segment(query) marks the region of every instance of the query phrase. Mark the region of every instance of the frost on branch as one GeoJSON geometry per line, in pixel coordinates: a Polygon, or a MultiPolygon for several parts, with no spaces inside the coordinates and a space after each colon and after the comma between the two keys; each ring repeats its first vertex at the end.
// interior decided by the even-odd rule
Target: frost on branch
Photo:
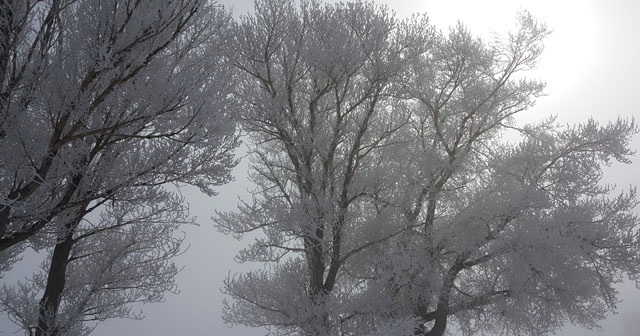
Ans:
{"type": "Polygon", "coordinates": [[[181,225],[193,223],[187,216],[181,197],[154,188],[146,191],[146,206],[134,201],[112,203],[104,207],[96,221],[84,220],[76,229],[72,249],[66,263],[66,279],[57,313],[39,314],[38,298],[47,286],[47,274],[50,270],[50,257],[43,263],[40,272],[15,285],[4,285],[0,297],[0,305],[14,322],[26,331],[36,334],[43,317],[48,329],[63,335],[86,335],[92,331],[96,322],[111,318],[142,318],[141,313],[133,310],[132,303],[161,301],[165,292],[175,292],[174,278],[179,270],[170,260],[181,252],[182,237],[175,237],[175,231],[181,225]]]}
{"type": "Polygon", "coordinates": [[[399,23],[385,8],[368,3],[349,3],[329,6],[311,2],[297,6],[291,1],[258,1],[255,16],[247,17],[236,27],[238,60],[236,65],[244,74],[239,97],[247,106],[241,122],[253,142],[251,153],[253,167],[252,180],[258,185],[251,201],[241,205],[239,212],[219,214],[218,225],[222,231],[237,235],[258,230],[265,234],[237,257],[243,261],[263,261],[273,263],[276,269],[296,267],[296,273],[304,276],[296,289],[304,298],[305,305],[294,305],[300,314],[273,312],[271,298],[283,297],[263,292],[271,290],[267,284],[281,277],[270,272],[252,273],[231,278],[226,289],[237,300],[231,310],[245,313],[227,313],[229,321],[268,326],[270,319],[261,317],[263,313],[278,319],[277,325],[292,332],[298,328],[309,334],[334,334],[338,326],[333,305],[349,301],[349,293],[338,299],[333,294],[344,289],[340,274],[344,264],[367,249],[405,230],[401,225],[386,225],[398,210],[378,200],[378,196],[395,183],[385,173],[391,167],[394,147],[399,145],[396,133],[408,123],[409,113],[395,96],[404,93],[403,82],[412,59],[422,52],[431,39],[431,27],[418,25],[423,19],[399,23]],[[256,299],[243,293],[258,287],[264,294],[256,299]]]}
{"type": "Polygon", "coordinates": [[[119,189],[138,185],[149,186],[178,181],[191,184],[210,194],[214,194],[213,187],[229,180],[230,167],[235,164],[231,151],[236,146],[230,93],[233,87],[232,74],[227,64],[223,42],[229,39],[227,14],[214,6],[195,0],[166,3],[159,1],[132,2],[115,0],[105,2],[52,0],[33,3],[19,1],[3,3],[0,31],[5,35],[5,46],[0,55],[1,96],[0,109],[0,158],[0,251],[29,240],[37,248],[52,245],[49,237],[38,233],[57,230],[61,218],[72,216],[76,208],[116,194],[119,189]]]}
{"type": "Polygon", "coordinates": [[[467,335],[497,332],[513,335],[550,335],[568,321],[590,328],[616,305],[617,295],[613,286],[627,276],[637,281],[640,273],[638,219],[632,212],[638,203],[634,188],[614,195],[614,187],[600,184],[604,167],[614,162],[631,162],[630,140],[639,130],[634,121],[621,119],[602,126],[593,121],[562,127],[552,119],[524,126],[515,123],[517,114],[532,107],[536,98],[543,94],[544,84],[526,77],[540,57],[548,30],[525,12],[519,15],[517,31],[490,43],[473,36],[461,23],[446,32],[437,31],[421,15],[400,22],[385,8],[362,2],[322,5],[314,2],[270,1],[257,1],[255,15],[246,17],[236,28],[237,67],[244,72],[240,97],[246,105],[242,126],[251,138],[252,178],[257,186],[251,200],[243,202],[236,212],[218,214],[218,228],[237,237],[250,233],[256,241],[238,255],[239,261],[264,262],[263,270],[229,276],[224,288],[232,301],[227,302],[224,317],[228,322],[267,327],[282,335],[444,335],[452,322],[467,335]]]}
{"type": "MultiPolygon", "coordinates": [[[[180,239],[170,238],[177,224],[188,223],[182,199],[171,195],[166,189],[169,183],[193,185],[208,195],[215,195],[215,188],[231,180],[230,171],[236,163],[232,152],[238,144],[234,98],[235,80],[226,45],[231,39],[228,13],[215,3],[203,0],[165,1],[146,0],[138,1],[47,0],[43,1],[4,1],[0,6],[0,205],[0,268],[6,271],[26,247],[50,252],[44,275],[19,287],[40,289],[38,307],[35,326],[29,309],[24,313],[17,308],[26,305],[7,295],[5,306],[24,329],[37,335],[81,334],[86,332],[84,320],[101,320],[129,315],[127,303],[159,300],[164,292],[173,290],[174,266],[167,260],[179,251],[180,239]],[[120,283],[111,276],[108,268],[121,266],[133,283],[120,283]],[[83,279],[76,267],[86,262],[91,276],[108,278],[83,279]],[[97,212],[105,215],[95,226],[88,221],[97,212]]],[[[5,291],[18,295],[25,290],[5,291]]]]}

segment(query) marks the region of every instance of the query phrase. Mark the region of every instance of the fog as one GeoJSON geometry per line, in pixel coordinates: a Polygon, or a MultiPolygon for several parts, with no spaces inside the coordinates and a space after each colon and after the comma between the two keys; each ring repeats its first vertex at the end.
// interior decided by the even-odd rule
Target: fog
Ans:
{"type": "MultiPolygon", "coordinates": [[[[555,113],[560,121],[570,123],[584,121],[591,116],[601,122],[619,117],[639,116],[637,100],[640,74],[636,59],[640,53],[640,2],[631,0],[595,1],[519,1],[475,0],[396,2],[387,0],[378,2],[386,4],[402,17],[418,11],[427,13],[435,24],[444,29],[459,20],[466,23],[472,31],[489,37],[492,31],[502,33],[515,22],[515,14],[518,9],[528,9],[540,20],[546,23],[553,31],[547,42],[539,67],[532,75],[547,82],[547,96],[540,98],[536,106],[522,115],[523,122],[537,120],[555,113]]],[[[223,296],[220,289],[226,276],[259,265],[238,265],[232,258],[246,243],[218,233],[213,226],[211,218],[216,210],[234,210],[239,196],[246,195],[251,186],[247,179],[247,164],[245,159],[235,170],[235,181],[221,188],[217,197],[209,198],[192,189],[182,190],[190,204],[192,214],[197,216],[200,226],[184,227],[189,248],[176,262],[184,268],[178,277],[179,295],[168,294],[164,303],[151,304],[140,307],[146,316],[145,320],[111,320],[100,324],[92,335],[98,336],[119,335],[242,335],[246,336],[267,334],[267,330],[225,325],[221,319],[223,296]]],[[[640,291],[629,281],[619,287],[623,301],[619,305],[617,315],[612,315],[602,323],[602,330],[586,331],[569,325],[558,335],[615,336],[635,336],[640,328],[640,291]]],[[[606,182],[614,183],[623,188],[633,185],[640,185],[640,159],[636,158],[632,165],[615,165],[607,169],[606,182]]],[[[251,0],[226,0],[220,2],[226,6],[233,6],[235,16],[252,9],[251,0]]],[[[17,328],[3,318],[0,322],[0,334],[12,335],[17,328]]],[[[11,281],[30,268],[18,264],[3,281],[11,281]]],[[[640,138],[636,136],[633,147],[640,150],[640,138]]]]}

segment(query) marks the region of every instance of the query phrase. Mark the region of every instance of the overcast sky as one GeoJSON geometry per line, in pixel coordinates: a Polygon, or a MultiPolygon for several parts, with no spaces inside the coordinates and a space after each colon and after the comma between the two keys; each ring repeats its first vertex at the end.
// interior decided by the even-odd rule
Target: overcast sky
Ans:
{"type": "MultiPolygon", "coordinates": [[[[491,31],[503,31],[515,22],[514,17],[518,9],[528,9],[555,32],[548,38],[540,65],[534,76],[547,82],[547,96],[540,98],[537,105],[523,115],[523,120],[532,121],[554,113],[564,122],[580,122],[592,117],[600,121],[612,120],[619,116],[640,116],[637,99],[640,89],[640,67],[637,60],[640,55],[640,0],[538,0],[534,1],[494,0],[432,0],[406,1],[376,0],[387,5],[402,17],[417,11],[427,13],[435,24],[442,28],[455,24],[458,19],[467,24],[473,32],[484,34],[491,31]]],[[[93,336],[129,335],[219,335],[242,336],[265,335],[266,330],[224,325],[220,319],[223,296],[219,290],[228,272],[234,273],[251,266],[234,264],[233,256],[245,244],[217,233],[210,219],[215,209],[228,210],[235,208],[237,196],[251,187],[246,181],[246,165],[241,165],[236,171],[236,182],[221,188],[219,196],[211,199],[192,191],[186,191],[193,215],[197,215],[201,226],[185,228],[190,248],[177,262],[185,268],[178,276],[180,295],[168,295],[164,303],[143,306],[146,317],[143,321],[113,320],[100,324],[93,336]]],[[[640,292],[630,283],[620,287],[623,301],[619,306],[620,313],[602,322],[604,332],[586,331],[570,326],[558,335],[575,336],[635,336],[640,328],[640,292]],[[635,322],[634,333],[629,332],[635,322]],[[629,333],[624,332],[625,322],[629,333]]],[[[611,167],[605,180],[623,187],[640,184],[640,158],[632,165],[611,167]]],[[[224,6],[233,6],[235,16],[252,8],[252,0],[222,0],[224,6]]],[[[12,335],[15,328],[2,319],[0,323],[0,334],[12,335]]],[[[633,147],[640,150],[640,140],[636,137],[633,147]]],[[[19,264],[13,272],[20,272],[19,264]]]]}

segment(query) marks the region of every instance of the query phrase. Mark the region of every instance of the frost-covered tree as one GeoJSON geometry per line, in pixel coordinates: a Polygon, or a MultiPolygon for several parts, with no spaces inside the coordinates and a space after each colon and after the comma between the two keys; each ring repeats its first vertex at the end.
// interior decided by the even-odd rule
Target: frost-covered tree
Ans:
{"type": "Polygon", "coordinates": [[[560,126],[552,119],[521,127],[514,116],[531,107],[545,86],[523,75],[536,65],[548,31],[526,12],[518,16],[518,30],[504,38],[486,42],[470,34],[461,23],[446,33],[437,31],[418,16],[401,24],[386,9],[362,2],[322,5],[312,2],[258,1],[254,16],[246,18],[238,29],[239,68],[245,72],[241,95],[247,105],[242,127],[252,136],[253,180],[258,186],[251,200],[241,204],[237,212],[221,214],[218,223],[222,230],[239,236],[257,230],[255,242],[238,256],[239,261],[261,261],[267,265],[263,270],[234,275],[226,281],[226,291],[233,301],[226,304],[225,317],[228,322],[274,328],[282,335],[443,335],[452,322],[467,335],[485,332],[501,332],[511,335],[542,335],[554,332],[567,320],[590,328],[616,305],[615,285],[626,275],[637,281],[640,272],[638,218],[631,212],[637,204],[635,189],[612,196],[613,186],[601,185],[602,169],[613,161],[630,162],[629,140],[639,129],[633,120],[619,120],[600,127],[594,120],[575,126],[560,126]]]}
{"type": "Polygon", "coordinates": [[[334,334],[336,302],[328,301],[349,298],[340,276],[342,267],[350,258],[403,230],[386,224],[376,195],[392,183],[385,178],[385,166],[391,161],[389,149],[396,142],[395,133],[408,122],[409,114],[393,96],[404,91],[403,82],[412,59],[423,52],[431,29],[418,19],[400,23],[385,8],[362,2],[326,6],[316,2],[302,2],[298,7],[294,1],[256,1],[255,16],[246,17],[236,28],[237,67],[245,73],[238,94],[246,106],[241,123],[254,144],[251,148],[253,169],[252,179],[257,185],[252,202],[243,204],[237,213],[221,214],[218,223],[221,230],[237,235],[261,229],[266,234],[239,255],[239,260],[268,262],[273,271],[252,272],[227,279],[226,290],[236,301],[225,312],[228,321],[262,326],[274,325],[293,330],[301,329],[305,335],[334,334]]]}
{"type": "MultiPolygon", "coordinates": [[[[88,314],[99,320],[127,312],[108,306],[130,301],[157,300],[159,292],[172,288],[172,265],[166,260],[178,251],[176,242],[168,238],[176,223],[187,222],[181,198],[163,196],[166,183],[190,184],[211,195],[215,193],[213,188],[228,181],[235,162],[232,151],[237,145],[232,96],[234,79],[224,45],[229,39],[229,15],[214,3],[203,0],[166,1],[83,1],[52,0],[48,1],[5,1],[0,4],[0,78],[0,263],[6,271],[27,245],[37,249],[52,248],[45,282],[37,275],[30,287],[42,286],[37,326],[25,326],[38,335],[68,334],[88,314]],[[104,270],[88,268],[95,272],[80,280],[79,273],[69,271],[87,260],[97,266],[99,258],[113,258],[119,263],[131,262],[127,269],[105,283],[96,280],[104,270]],[[99,250],[105,246],[94,239],[114,239],[108,247],[118,249],[128,238],[114,222],[118,219],[148,227],[149,231],[130,225],[135,245],[117,251],[99,250]],[[108,285],[149,269],[145,260],[167,272],[131,278],[132,283],[111,289],[108,285]],[[86,220],[91,212],[111,214],[96,226],[86,220]],[[96,291],[86,292],[90,282],[98,286],[96,291]],[[159,240],[151,245],[146,241],[156,234],[159,240]],[[118,290],[140,288],[138,292],[118,290]],[[151,227],[160,224],[155,234],[151,227]],[[108,300],[103,293],[113,293],[108,300]]],[[[32,320],[18,310],[17,320],[32,320]]]]}
{"type": "Polygon", "coordinates": [[[175,235],[179,226],[192,223],[182,198],[158,187],[152,187],[143,192],[139,188],[136,192],[137,199],[108,203],[98,216],[89,216],[83,219],[75,229],[69,255],[66,260],[60,260],[60,247],[55,248],[41,266],[41,271],[14,285],[5,284],[0,291],[0,305],[14,323],[30,335],[88,335],[96,326],[95,322],[111,318],[142,318],[141,313],[133,310],[132,303],[161,301],[166,292],[175,292],[174,278],[179,270],[170,260],[182,251],[180,246],[184,238],[175,235]],[[67,274],[60,293],[54,292],[58,288],[52,284],[51,272],[57,272],[51,265],[53,261],[64,264],[62,270],[67,274]],[[42,309],[41,300],[46,295],[54,295],[57,301],[55,311],[42,309]]]}
{"type": "Polygon", "coordinates": [[[117,189],[137,185],[148,186],[177,181],[193,184],[208,193],[213,193],[212,187],[226,181],[234,161],[230,151],[236,146],[229,93],[233,82],[220,43],[226,40],[228,17],[206,1],[52,1],[6,1],[1,4],[0,33],[4,34],[0,54],[1,97],[0,120],[0,250],[4,252],[29,239],[34,246],[47,245],[37,233],[59,229],[82,208],[95,207],[92,201],[117,198],[117,189]]]}
{"type": "Polygon", "coordinates": [[[350,275],[362,280],[362,298],[380,310],[356,323],[375,326],[377,321],[416,321],[415,334],[432,336],[443,335],[451,320],[467,335],[483,332],[517,335],[543,335],[552,333],[568,320],[585,327],[593,327],[617,302],[614,286],[627,276],[637,281],[640,270],[638,220],[632,211],[637,205],[635,189],[612,196],[613,186],[601,185],[602,169],[612,161],[630,162],[629,140],[639,129],[633,120],[618,120],[602,127],[594,121],[561,127],[551,119],[533,125],[517,126],[513,116],[533,105],[533,99],[542,92],[543,85],[523,77],[520,73],[535,66],[547,30],[524,12],[519,18],[519,30],[500,41],[488,43],[473,37],[461,24],[436,39],[432,49],[415,64],[413,80],[409,83],[412,114],[409,125],[405,129],[406,145],[401,147],[403,160],[391,174],[396,176],[396,189],[381,198],[403,209],[405,226],[412,227],[367,257],[366,261],[347,266],[350,275]]]}
{"type": "Polygon", "coordinates": [[[336,332],[336,316],[349,314],[353,307],[340,307],[351,300],[352,294],[344,291],[348,283],[340,283],[341,268],[350,260],[368,249],[402,232],[406,227],[385,225],[399,211],[378,199],[385,190],[394,188],[394,181],[386,178],[386,174],[401,158],[393,154],[399,143],[396,133],[409,123],[410,113],[396,96],[406,92],[406,83],[413,58],[425,52],[434,30],[420,18],[400,23],[385,9],[365,3],[342,4],[333,6],[304,2],[299,8],[291,1],[257,2],[256,17],[247,18],[238,29],[239,68],[246,72],[242,95],[249,106],[242,123],[257,145],[253,151],[254,181],[259,185],[252,203],[244,204],[238,213],[221,215],[219,223],[223,230],[237,234],[262,229],[266,235],[239,256],[240,260],[271,262],[276,272],[251,272],[228,280],[226,290],[238,300],[227,308],[228,321],[257,325],[277,325],[294,331],[300,328],[306,334],[332,334],[336,332]],[[292,300],[281,300],[289,295],[292,300]]]}

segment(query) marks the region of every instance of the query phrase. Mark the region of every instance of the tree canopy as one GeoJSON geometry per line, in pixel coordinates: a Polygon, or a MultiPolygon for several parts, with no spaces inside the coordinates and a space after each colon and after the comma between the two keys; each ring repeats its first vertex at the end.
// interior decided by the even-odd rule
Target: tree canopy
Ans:
{"type": "Polygon", "coordinates": [[[461,23],[445,32],[435,29],[423,15],[400,21],[385,7],[363,2],[327,4],[281,0],[257,1],[254,13],[236,26],[237,67],[244,72],[240,96],[246,106],[240,123],[251,139],[252,178],[257,186],[251,199],[242,203],[237,211],[218,215],[219,229],[238,236],[258,231],[256,241],[238,255],[239,260],[265,263],[266,268],[230,276],[224,286],[229,297],[223,317],[229,322],[274,328],[282,335],[443,335],[452,322],[468,336],[482,331],[540,335],[553,333],[566,321],[592,328],[617,303],[614,286],[626,276],[638,281],[640,267],[635,188],[615,195],[611,186],[601,184],[602,169],[613,161],[630,162],[629,140],[639,131],[635,121],[622,119],[601,126],[593,120],[577,125],[559,125],[553,118],[524,126],[517,122],[517,114],[532,107],[537,97],[543,94],[544,84],[526,77],[540,56],[548,29],[525,11],[517,17],[518,29],[504,38],[488,41],[475,37],[461,23]]]}
{"type": "Polygon", "coordinates": [[[116,317],[136,317],[128,303],[160,301],[165,291],[175,291],[174,278],[178,269],[170,259],[181,252],[182,237],[175,235],[179,225],[193,223],[183,199],[170,184],[189,184],[212,196],[216,187],[229,181],[236,162],[233,153],[238,144],[232,95],[235,80],[225,44],[230,40],[228,25],[231,16],[219,6],[206,0],[165,1],[81,0],[50,0],[46,1],[3,1],[0,10],[0,270],[7,271],[28,246],[48,255],[41,272],[14,286],[3,285],[0,306],[29,335],[87,335],[94,326],[84,322],[116,317]]]}

